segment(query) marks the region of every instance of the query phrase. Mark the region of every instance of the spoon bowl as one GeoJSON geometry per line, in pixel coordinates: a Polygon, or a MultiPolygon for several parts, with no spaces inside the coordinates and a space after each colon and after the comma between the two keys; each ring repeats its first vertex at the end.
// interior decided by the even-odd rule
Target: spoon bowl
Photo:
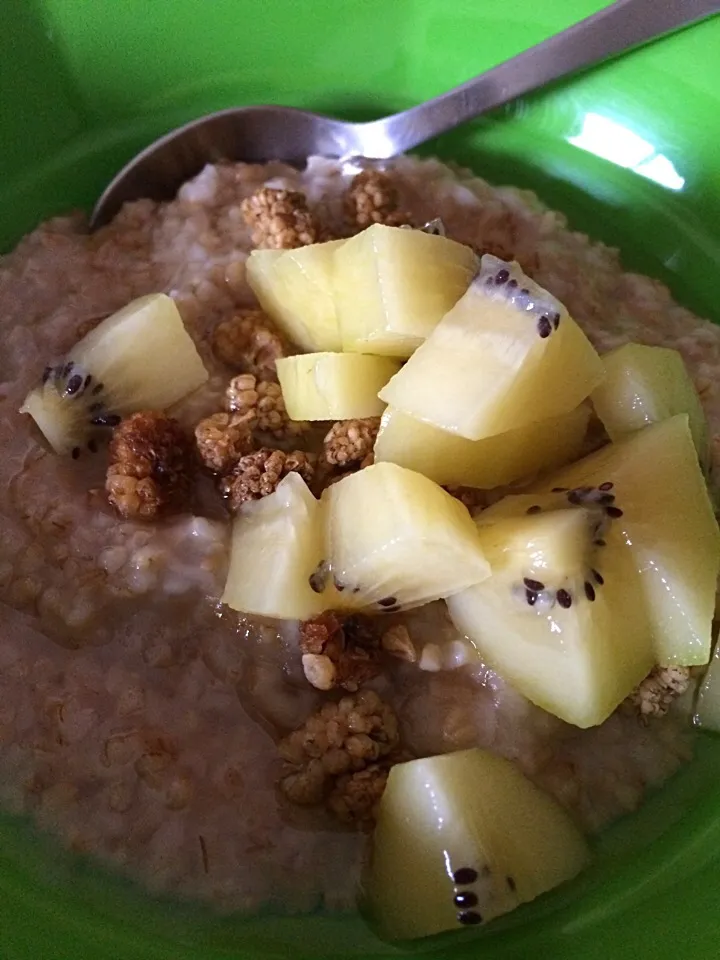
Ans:
{"type": "Polygon", "coordinates": [[[277,106],[250,106],[223,110],[199,118],[171,131],[144,149],[117,174],[100,197],[91,220],[91,228],[95,229],[110,220],[125,202],[147,197],[157,200],[170,200],[183,183],[202,169],[205,164],[238,159],[250,163],[263,163],[277,158],[298,167],[312,154],[340,157],[357,151],[358,137],[353,135],[360,126],[299,109],[277,106]]]}

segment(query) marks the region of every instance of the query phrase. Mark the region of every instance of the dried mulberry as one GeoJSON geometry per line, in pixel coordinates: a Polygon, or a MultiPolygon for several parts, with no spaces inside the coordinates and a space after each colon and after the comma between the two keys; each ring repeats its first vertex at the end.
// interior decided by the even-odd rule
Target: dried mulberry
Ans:
{"type": "Polygon", "coordinates": [[[109,463],[106,479],[106,489],[109,501],[122,517],[149,520],[187,508],[191,497],[194,469],[194,460],[191,440],[176,420],[158,412],[141,411],[125,419],[114,431],[109,450],[109,463]]]}
{"type": "Polygon", "coordinates": [[[242,202],[241,209],[246,222],[252,231],[252,239],[255,247],[277,249],[291,249],[319,242],[321,231],[320,226],[308,208],[304,195],[300,192],[263,187],[242,202]]]}

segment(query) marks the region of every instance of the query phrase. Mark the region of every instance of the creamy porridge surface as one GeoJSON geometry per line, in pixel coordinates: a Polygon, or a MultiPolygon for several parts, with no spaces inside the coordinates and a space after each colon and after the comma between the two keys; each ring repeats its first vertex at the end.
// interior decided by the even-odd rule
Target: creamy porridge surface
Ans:
{"type": "MultiPolygon", "coordinates": [[[[213,900],[224,909],[251,908],[272,901],[295,910],[352,905],[364,837],[288,811],[275,792],[279,760],[272,740],[301,725],[317,701],[301,674],[293,629],[236,620],[218,609],[228,559],[229,525],[216,500],[201,493],[197,516],[183,515],[154,526],[118,520],[105,502],[103,455],[75,462],[47,454],[17,409],[45,364],[66,353],[89,323],[147,292],[164,291],[174,297],[212,375],[207,385],[172,411],[188,427],[217,409],[229,374],[212,358],[208,336],[218,321],[255,302],[244,276],[250,238],[239,203],[265,183],[301,189],[333,221],[348,177],[337,163],[315,158],[302,174],[281,164],[208,166],[167,205],[143,201],[127,206],[110,226],[89,237],[81,217],[58,218],[39,227],[0,261],[0,334],[4,342],[0,390],[0,512],[0,805],[33,815],[75,849],[100,853],[153,888],[213,900]]],[[[578,732],[534,707],[481,664],[468,664],[438,603],[408,618],[416,642],[452,651],[436,671],[402,665],[375,685],[398,709],[406,744],[419,755],[478,743],[508,756],[553,793],[591,830],[639,804],[646,787],[664,781],[690,753],[689,740],[672,716],[646,726],[619,712],[599,728],[578,732]]],[[[529,274],[563,301],[601,351],[631,340],[679,349],[700,391],[713,436],[720,431],[720,330],[677,305],[661,283],[622,271],[617,252],[569,230],[563,217],[544,208],[532,193],[496,187],[432,160],[399,159],[393,167],[404,206],[419,223],[441,216],[450,237],[515,257],[529,274]]]]}

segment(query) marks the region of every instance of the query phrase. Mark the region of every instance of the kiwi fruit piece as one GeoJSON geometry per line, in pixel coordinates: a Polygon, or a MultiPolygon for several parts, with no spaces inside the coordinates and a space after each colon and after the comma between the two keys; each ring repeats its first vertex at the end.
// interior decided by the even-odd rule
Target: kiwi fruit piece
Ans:
{"type": "Polygon", "coordinates": [[[472,639],[482,658],[534,704],[570,723],[583,728],[601,723],[649,672],[654,662],[651,619],[643,602],[640,579],[624,539],[622,525],[612,518],[617,502],[614,485],[600,481],[594,485],[555,493],[510,495],[479,515],[477,522],[482,547],[494,573],[490,579],[448,599],[448,610],[457,628],[472,639]]]}
{"type": "Polygon", "coordinates": [[[166,294],[151,294],[135,300],[104,320],[77,343],[62,361],[45,367],[40,384],[31,390],[20,409],[32,417],[55,453],[78,458],[84,448],[94,449],[99,440],[126,416],[143,409],[163,410],[198,388],[209,377],[192,339],[185,328],[175,302],[166,294]]]}
{"type": "Polygon", "coordinates": [[[692,379],[680,353],[670,348],[633,343],[627,343],[602,357],[606,375],[604,382],[593,392],[591,399],[596,412],[612,441],[617,441],[648,425],[684,413],[688,415],[690,429],[700,462],[706,471],[709,466],[709,431],[701,401],[692,379]]]}
{"type": "Polygon", "coordinates": [[[510,762],[478,748],[394,765],[381,801],[362,890],[361,906],[380,935],[390,940],[412,939],[486,923],[576,876],[590,861],[588,846],[578,828],[554,799],[534,785],[510,762]]]}

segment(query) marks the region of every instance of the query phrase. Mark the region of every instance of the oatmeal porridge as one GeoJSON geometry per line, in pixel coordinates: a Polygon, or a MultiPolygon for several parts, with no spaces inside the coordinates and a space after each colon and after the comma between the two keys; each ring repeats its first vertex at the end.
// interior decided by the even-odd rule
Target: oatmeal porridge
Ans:
{"type": "MultiPolygon", "coordinates": [[[[375,412],[329,417],[323,426],[289,416],[274,364],[298,351],[258,306],[245,271],[251,248],[285,249],[346,237],[379,222],[398,228],[440,221],[448,239],[512,262],[562,303],[601,354],[630,341],[679,350],[701,398],[715,456],[720,428],[720,330],[678,305],[659,282],[623,271],[618,252],[577,233],[528,191],[496,187],[436,160],[398,159],[380,176],[314,157],[302,173],[279,163],[209,165],[165,205],[143,200],[126,206],[110,225],[90,235],[81,216],[58,217],[40,226],[0,261],[0,328],[4,344],[0,415],[3,534],[0,543],[0,805],[29,815],[75,850],[97,854],[154,890],[211,901],[223,910],[252,910],[271,903],[291,911],[352,907],[370,828],[392,764],[478,746],[509,760],[560,803],[587,834],[640,805],[647,789],[661,783],[691,756],[692,741],[675,696],[689,686],[690,670],[657,671],[603,723],[582,730],[538,707],[483,661],[438,600],[411,610],[396,609],[391,595],[386,616],[320,614],[303,622],[246,616],[221,603],[231,554],[231,516],[276,490],[282,478],[297,474],[316,494],[371,463],[378,425],[375,412]],[[164,414],[139,411],[114,426],[109,447],[102,440],[74,456],[55,457],[19,407],[48,364],[57,363],[82,336],[133,299],[160,291],[172,297],[208,373],[207,381],[164,414]],[[146,466],[162,457],[162,478],[146,466]]],[[[501,494],[446,484],[456,500],[479,512],[501,494]]],[[[590,451],[604,441],[594,421],[584,442],[590,451]]]]}

